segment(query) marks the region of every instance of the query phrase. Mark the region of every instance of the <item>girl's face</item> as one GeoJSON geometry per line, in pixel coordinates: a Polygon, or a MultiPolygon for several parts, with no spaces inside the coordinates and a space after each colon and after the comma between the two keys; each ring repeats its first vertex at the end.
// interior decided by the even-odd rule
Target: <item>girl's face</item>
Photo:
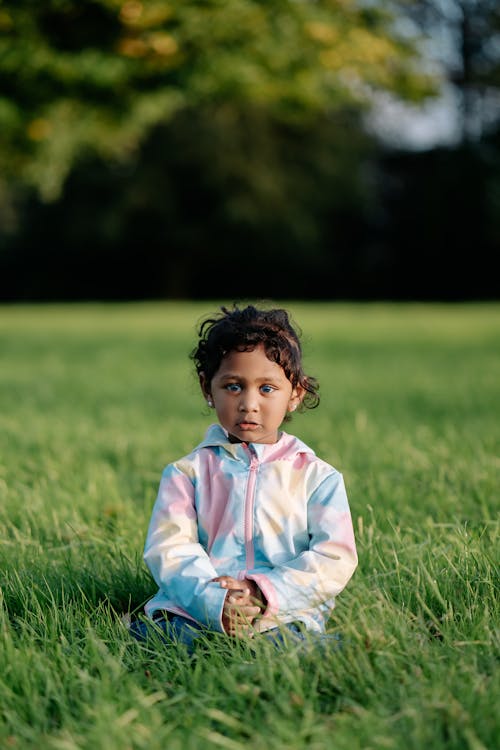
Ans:
{"type": "Polygon", "coordinates": [[[250,351],[231,351],[224,357],[218,370],[213,377],[211,383],[206,384],[202,374],[201,385],[204,395],[212,400],[221,426],[226,429],[232,439],[237,442],[274,443],[278,440],[278,430],[287,412],[295,409],[300,402],[304,394],[302,387],[293,388],[280,365],[268,359],[263,346],[259,345],[250,351]]]}

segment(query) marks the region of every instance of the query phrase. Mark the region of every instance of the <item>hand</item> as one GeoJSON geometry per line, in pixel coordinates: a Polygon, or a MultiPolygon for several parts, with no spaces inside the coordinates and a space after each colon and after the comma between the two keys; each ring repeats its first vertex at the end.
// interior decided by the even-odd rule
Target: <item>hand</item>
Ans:
{"type": "Polygon", "coordinates": [[[222,588],[226,588],[234,593],[241,599],[247,600],[253,604],[260,606],[261,609],[265,609],[267,602],[262,592],[256,583],[252,580],[247,578],[240,580],[230,576],[224,575],[211,579],[215,582],[219,582],[222,588]]]}
{"type": "Polygon", "coordinates": [[[228,592],[225,601],[222,616],[222,624],[225,631],[229,636],[240,638],[249,637],[253,637],[253,620],[260,614],[261,610],[259,606],[249,604],[247,605],[241,603],[241,598],[228,592]]]}
{"type": "Polygon", "coordinates": [[[266,608],[267,604],[266,600],[262,592],[256,583],[252,580],[247,578],[240,580],[230,576],[223,575],[212,579],[215,582],[219,582],[222,588],[227,588],[234,599],[233,603],[243,606],[258,606],[261,612],[266,608]]]}
{"type": "Polygon", "coordinates": [[[263,595],[256,583],[249,579],[238,580],[230,576],[220,576],[212,580],[220,583],[221,587],[228,589],[225,600],[222,618],[222,623],[225,631],[228,635],[240,638],[253,636],[253,622],[259,616],[266,605],[263,595]]]}

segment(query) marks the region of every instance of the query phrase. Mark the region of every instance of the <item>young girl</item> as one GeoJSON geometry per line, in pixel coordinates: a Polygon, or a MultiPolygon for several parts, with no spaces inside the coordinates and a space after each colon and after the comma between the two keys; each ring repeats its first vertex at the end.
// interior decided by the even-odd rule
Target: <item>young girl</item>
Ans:
{"type": "MultiPolygon", "coordinates": [[[[203,441],[187,456],[165,467],[145,544],[145,560],[160,590],[146,605],[146,613],[166,635],[190,645],[202,632],[214,631],[240,638],[263,634],[274,639],[283,626],[300,637],[304,630],[322,634],[334,604],[334,598],[345,586],[356,568],[357,560],[350,513],[342,476],[298,439],[279,429],[295,409],[318,406],[317,381],[303,373],[300,342],[284,309],[260,310],[250,305],[244,309],[222,309],[222,313],[201,323],[197,349],[192,353],[203,394],[209,407],[215,410],[218,422],[209,428],[203,441]]],[[[147,623],[135,622],[131,628],[138,639],[147,637],[147,623]]]]}

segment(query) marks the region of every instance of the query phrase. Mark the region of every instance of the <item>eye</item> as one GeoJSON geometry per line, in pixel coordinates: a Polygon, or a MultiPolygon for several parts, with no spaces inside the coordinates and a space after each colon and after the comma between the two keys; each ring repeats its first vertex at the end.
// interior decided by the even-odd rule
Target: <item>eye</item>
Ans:
{"type": "Polygon", "coordinates": [[[225,386],[226,390],[231,393],[239,393],[241,390],[241,386],[237,383],[230,383],[225,386]]]}
{"type": "Polygon", "coordinates": [[[266,384],[261,386],[261,390],[264,394],[268,394],[272,393],[275,389],[274,387],[268,384],[266,384]]]}

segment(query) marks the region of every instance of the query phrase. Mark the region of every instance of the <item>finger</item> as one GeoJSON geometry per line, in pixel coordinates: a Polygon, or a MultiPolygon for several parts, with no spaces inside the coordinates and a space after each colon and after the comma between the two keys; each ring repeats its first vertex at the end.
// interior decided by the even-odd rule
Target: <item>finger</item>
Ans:
{"type": "Polygon", "coordinates": [[[266,607],[264,603],[259,598],[255,597],[250,597],[249,600],[252,605],[256,607],[261,611],[263,611],[266,607]]]}
{"type": "Polygon", "coordinates": [[[223,583],[229,588],[237,590],[243,590],[249,588],[245,581],[241,581],[230,576],[226,576],[222,578],[221,584],[223,583]]]}
{"type": "Polygon", "coordinates": [[[232,595],[227,597],[223,607],[227,607],[232,610],[236,610],[240,612],[252,611],[260,612],[261,610],[260,606],[259,606],[246,597],[238,596],[234,596],[232,595]]]}
{"type": "Polygon", "coordinates": [[[241,626],[248,627],[252,626],[254,621],[258,618],[260,612],[251,611],[253,612],[232,614],[229,617],[231,626],[237,623],[237,626],[241,626]]]}
{"type": "Polygon", "coordinates": [[[244,586],[247,586],[246,582],[238,580],[231,576],[224,575],[222,576],[218,576],[212,579],[211,578],[211,582],[218,582],[222,585],[227,586],[234,588],[240,589],[244,586]]]}
{"type": "Polygon", "coordinates": [[[249,597],[245,592],[235,591],[234,594],[232,589],[230,595],[227,597],[227,601],[232,604],[239,606],[247,606],[253,603],[249,597]]]}
{"type": "Polygon", "coordinates": [[[263,606],[261,601],[255,597],[251,596],[249,590],[243,591],[232,591],[228,597],[228,601],[239,604],[242,606],[251,606],[258,607],[260,610],[263,606]]]}
{"type": "Polygon", "coordinates": [[[248,607],[243,610],[241,614],[246,620],[250,622],[261,614],[261,610],[259,608],[253,607],[248,607]]]}
{"type": "Polygon", "coordinates": [[[241,606],[235,605],[231,605],[230,612],[235,614],[240,617],[244,617],[251,618],[255,617],[261,613],[260,608],[251,605],[241,606]]]}

